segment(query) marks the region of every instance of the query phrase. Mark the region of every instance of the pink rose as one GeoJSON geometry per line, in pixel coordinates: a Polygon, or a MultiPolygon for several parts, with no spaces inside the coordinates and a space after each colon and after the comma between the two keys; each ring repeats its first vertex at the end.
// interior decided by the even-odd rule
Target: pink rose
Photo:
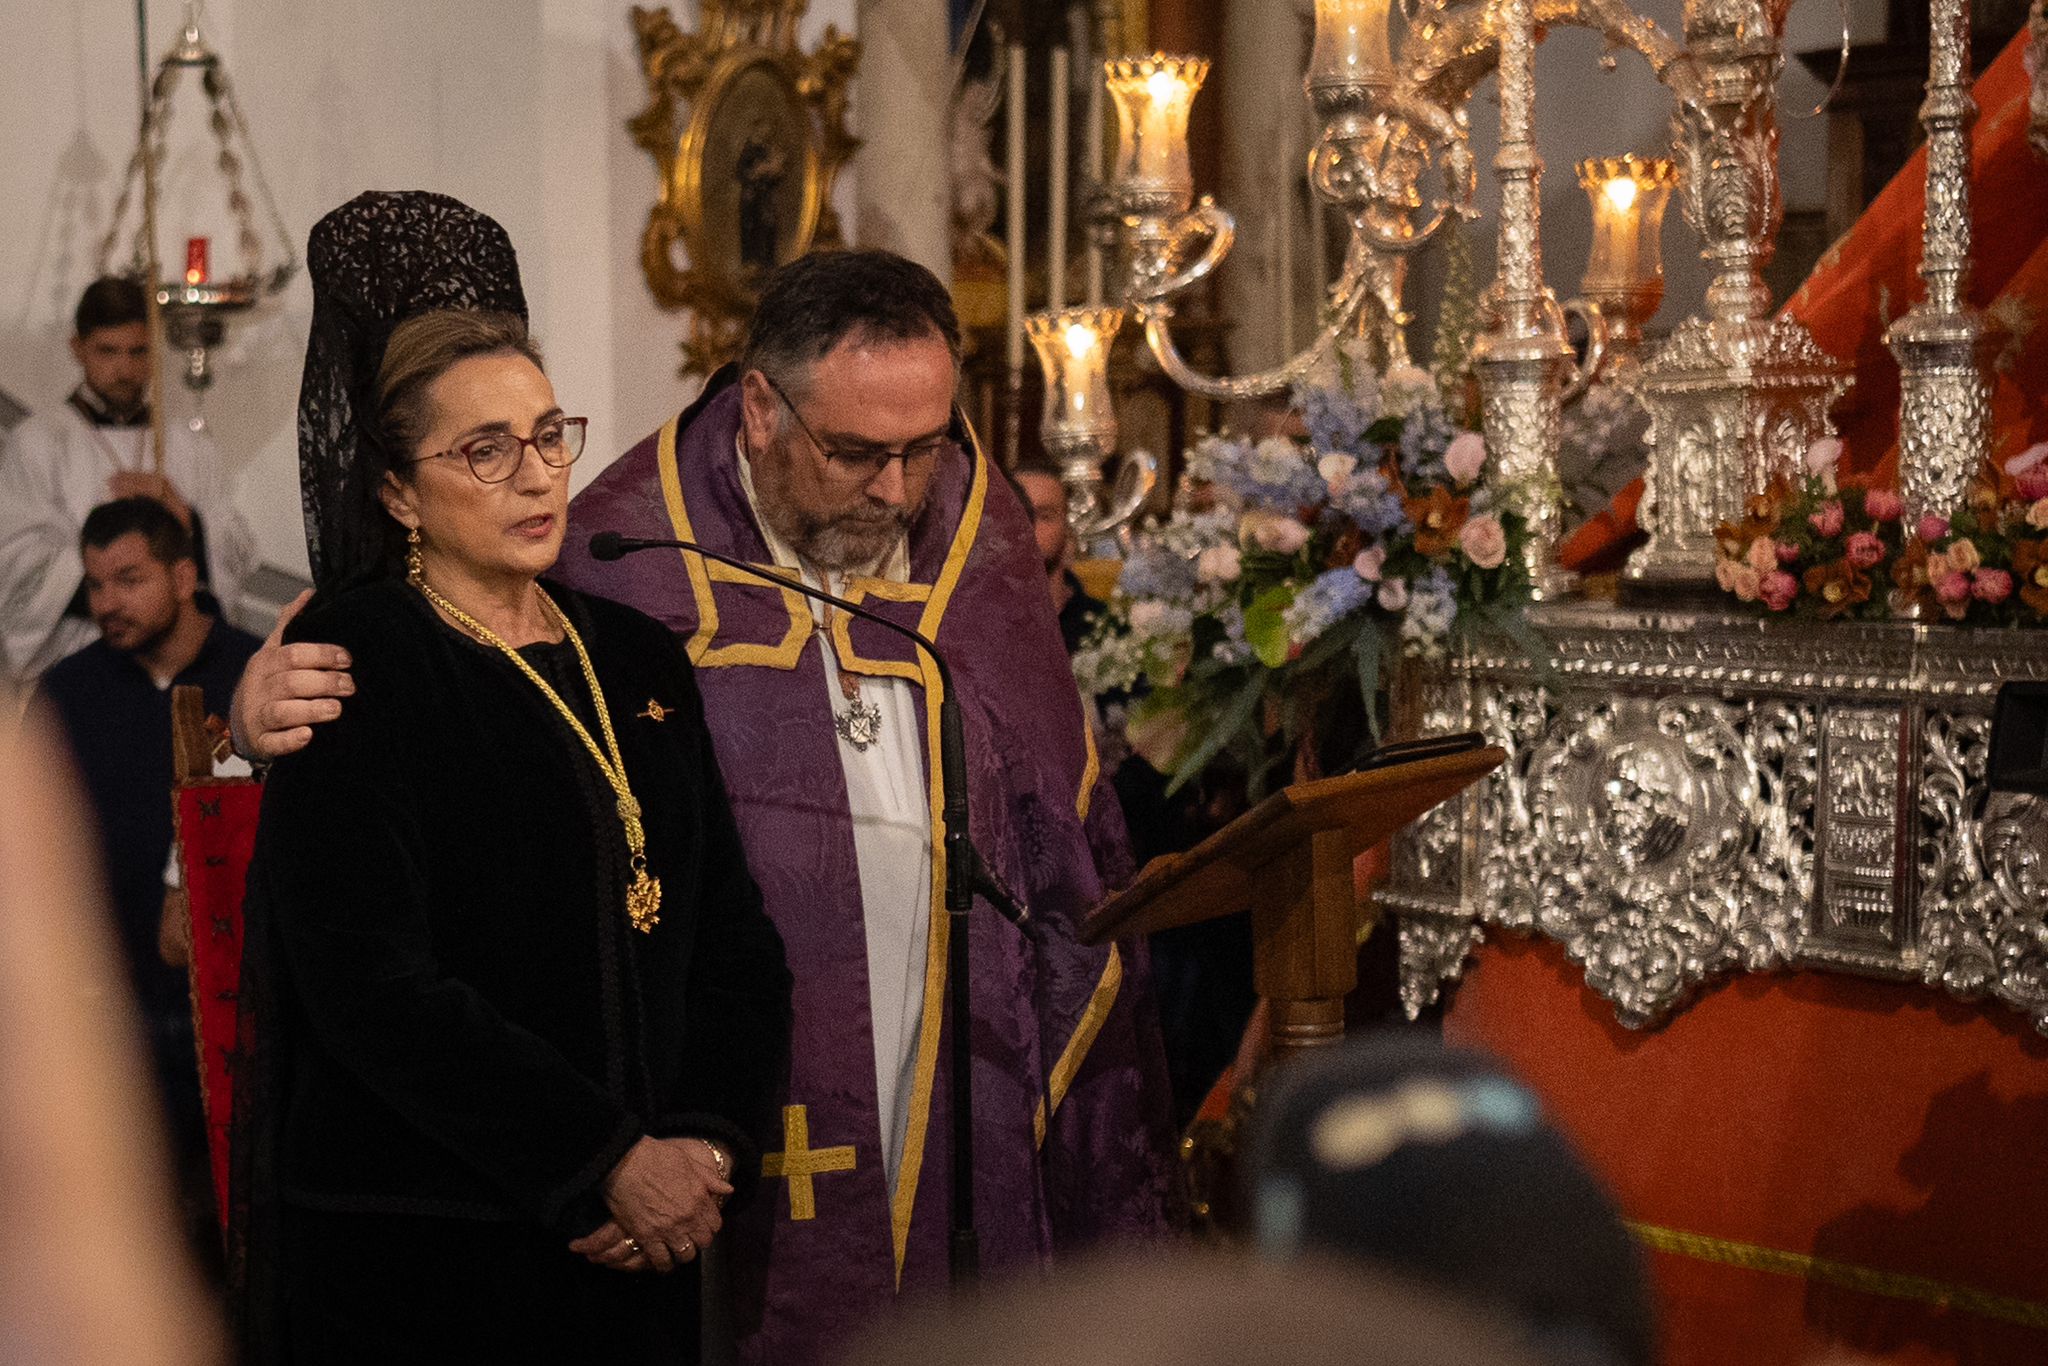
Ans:
{"type": "Polygon", "coordinates": [[[1486,459],[1486,447],[1484,437],[1476,432],[1461,432],[1451,440],[1443,457],[1447,470],[1459,486],[1469,485],[1477,479],[1486,459]]]}
{"type": "Polygon", "coordinates": [[[2004,601],[2012,593],[2013,581],[2011,574],[2004,570],[1987,568],[1980,570],[1973,576],[1972,593],[1978,599],[1989,604],[1996,604],[2004,601]]]}
{"type": "Polygon", "coordinates": [[[1376,601],[1381,608],[1389,612],[1400,612],[1408,605],[1409,594],[1406,582],[1400,578],[1392,578],[1382,582],[1376,594],[1376,601]]]}
{"type": "Polygon", "coordinates": [[[1732,563],[1729,572],[1730,587],[1738,599],[1745,602],[1756,601],[1760,597],[1762,576],[1746,564],[1732,563]]]}
{"type": "Polygon", "coordinates": [[[1774,571],[1762,577],[1759,595],[1770,610],[1781,612],[1787,610],[1798,596],[1798,581],[1791,574],[1781,571],[1774,571]]]}
{"type": "Polygon", "coordinates": [[[1936,595],[1945,604],[1966,603],[1970,598],[1972,589],[1969,575],[1958,571],[1951,571],[1940,578],[1935,584],[1936,595]]]}
{"type": "Polygon", "coordinates": [[[1949,524],[1947,519],[1932,513],[1921,516],[1917,524],[1916,533],[1921,541],[1931,544],[1940,540],[1949,533],[1949,524]]]}
{"type": "Polygon", "coordinates": [[[1227,583],[1237,579],[1241,572],[1241,557],[1239,549],[1235,545],[1224,544],[1209,547],[1199,554],[1196,564],[1198,580],[1211,583],[1227,583]]]}
{"type": "Polygon", "coordinates": [[[1747,565],[1760,575],[1771,573],[1777,569],[1779,561],[1775,542],[1770,537],[1758,537],[1750,543],[1745,559],[1747,565]]]}
{"type": "Polygon", "coordinates": [[[1356,457],[1345,453],[1333,453],[1322,456],[1318,461],[1318,471],[1333,497],[1342,497],[1350,485],[1351,478],[1359,463],[1356,457]]]}
{"type": "Polygon", "coordinates": [[[1262,549],[1282,555],[1291,555],[1299,551],[1309,539],[1309,531],[1297,519],[1269,513],[1253,513],[1244,518],[1240,534],[1262,549]]]}
{"type": "Polygon", "coordinates": [[[1718,556],[1715,561],[1715,577],[1720,588],[1724,591],[1733,593],[1734,589],[1733,571],[1739,567],[1739,562],[1718,556]]]}
{"type": "Polygon", "coordinates": [[[1800,551],[1798,546],[1785,542],[1779,542],[1775,544],[1776,558],[1779,564],[1786,565],[1795,563],[1800,558],[1800,551]]]}
{"type": "Polygon", "coordinates": [[[1930,551],[1923,568],[1927,581],[1931,584],[1936,583],[1948,575],[1956,571],[1950,560],[1948,553],[1943,551],[1930,551]]]}
{"type": "Polygon", "coordinates": [[[1488,513],[1468,518],[1459,535],[1460,547],[1473,564],[1482,569],[1491,569],[1499,566],[1505,558],[1506,544],[1504,531],[1498,519],[1488,513]]]}
{"type": "Polygon", "coordinates": [[[1859,532],[1851,535],[1845,544],[1845,558],[1857,569],[1868,569],[1878,564],[1886,557],[1884,543],[1875,535],[1869,532],[1859,532]]]}
{"type": "Polygon", "coordinates": [[[2006,472],[2015,478],[2048,464],[2048,442],[2042,442],[2029,447],[2007,461],[2005,465],[2006,472]]]}
{"type": "Polygon", "coordinates": [[[1845,512],[1840,501],[1831,500],[1822,504],[1808,518],[1810,524],[1818,535],[1824,538],[1831,538],[1841,533],[1845,520],[1845,512]]]}
{"type": "Polygon", "coordinates": [[[2027,525],[2033,530],[2048,530],[2048,497],[2043,497],[2032,504],[2028,509],[2026,516],[2027,525]]]}
{"type": "Polygon", "coordinates": [[[1369,582],[1377,582],[1381,577],[1387,554],[1385,546],[1375,545],[1359,552],[1353,562],[1354,570],[1362,580],[1369,582]]]}
{"type": "Polygon", "coordinates": [[[1804,460],[1806,468],[1813,477],[1832,483],[1837,468],[1843,451],[1843,443],[1840,438],[1831,436],[1817,439],[1812,442],[1805,453],[1804,460]]]}
{"type": "Polygon", "coordinates": [[[1948,548],[1948,560],[1953,570],[1966,573],[1976,570],[1982,563],[1980,553],[1972,540],[1961,539],[1948,548]]]}
{"type": "Polygon", "coordinates": [[[2027,471],[2018,477],[2017,487],[2020,497],[2031,502],[2048,498],[2048,468],[2037,468],[2027,471]]]}
{"type": "Polygon", "coordinates": [[[1864,512],[1876,522],[1889,522],[1897,520],[1904,515],[1904,502],[1896,492],[1886,489],[1873,489],[1865,494],[1864,512]]]}

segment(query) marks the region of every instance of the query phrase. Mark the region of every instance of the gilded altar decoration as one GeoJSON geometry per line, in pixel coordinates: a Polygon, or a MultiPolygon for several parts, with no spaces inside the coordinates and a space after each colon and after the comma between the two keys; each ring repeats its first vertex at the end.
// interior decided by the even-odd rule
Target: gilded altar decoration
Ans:
{"type": "Polygon", "coordinates": [[[1143,681],[1143,696],[1129,708],[1125,732],[1132,746],[1177,784],[1191,780],[1219,757],[1245,775],[1254,798],[1307,753],[1341,770],[1372,740],[1384,668],[1403,657],[1443,657],[1456,629],[1492,619],[1506,630],[1528,599],[1522,506],[1478,432],[1460,430],[1441,406],[1433,377],[1412,366],[1380,376],[1365,364],[1355,341],[1321,366],[1295,396],[1306,440],[1207,438],[1189,453],[1188,478],[1168,522],[1138,533],[1103,621],[1075,658],[1076,677],[1087,696],[1128,695],[1143,681]]]}
{"type": "Polygon", "coordinates": [[[681,374],[707,375],[737,352],[763,276],[813,248],[841,245],[841,227],[830,200],[838,174],[859,143],[847,129],[848,87],[859,57],[859,42],[829,27],[816,51],[804,53],[796,36],[808,0],[702,0],[700,31],[683,33],[665,7],[631,12],[650,102],[627,126],[660,169],[660,189],[642,237],[641,268],[658,303],[690,312],[681,374]]]}

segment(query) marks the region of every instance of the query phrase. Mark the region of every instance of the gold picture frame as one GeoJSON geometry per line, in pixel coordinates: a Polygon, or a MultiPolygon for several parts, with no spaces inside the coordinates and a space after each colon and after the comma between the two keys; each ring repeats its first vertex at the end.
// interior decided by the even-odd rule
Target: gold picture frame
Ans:
{"type": "Polygon", "coordinates": [[[648,106],[628,123],[636,142],[655,158],[660,188],[642,237],[642,269],[657,303],[689,313],[681,374],[707,375],[738,352],[763,275],[812,248],[842,245],[841,226],[830,201],[839,172],[859,144],[846,127],[848,86],[858,61],[859,43],[829,26],[815,52],[802,52],[796,32],[808,0],[702,0],[700,31],[683,33],[666,9],[633,8],[632,18],[650,98],[648,106]]]}

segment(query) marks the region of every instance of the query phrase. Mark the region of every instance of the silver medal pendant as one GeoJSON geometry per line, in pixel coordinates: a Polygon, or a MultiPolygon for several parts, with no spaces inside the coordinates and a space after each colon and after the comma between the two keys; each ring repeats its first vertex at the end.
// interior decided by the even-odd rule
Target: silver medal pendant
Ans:
{"type": "Polygon", "coordinates": [[[846,711],[836,713],[835,728],[840,738],[855,748],[857,752],[863,752],[878,740],[882,717],[879,707],[864,701],[857,695],[850,699],[846,711]]]}

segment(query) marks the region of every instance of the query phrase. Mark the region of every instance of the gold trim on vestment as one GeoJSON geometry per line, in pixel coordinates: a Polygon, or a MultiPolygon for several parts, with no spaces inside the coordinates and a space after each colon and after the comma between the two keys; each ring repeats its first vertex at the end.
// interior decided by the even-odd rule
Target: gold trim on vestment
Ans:
{"type": "MultiPolygon", "coordinates": [[[[932,838],[932,887],[930,892],[927,970],[916,1067],[897,1182],[892,1195],[892,1226],[896,1281],[900,1285],[927,1132],[944,1005],[950,921],[945,911],[946,862],[942,816],[944,797],[940,749],[940,704],[944,690],[923,651],[918,651],[927,715],[927,760],[932,838]]],[[[973,462],[969,488],[955,537],[918,622],[919,632],[936,641],[942,619],[978,535],[989,479],[988,461],[971,437],[966,448],[973,462]]],[[[971,1027],[971,1021],[958,1021],[955,1028],[971,1027]]]]}
{"type": "MultiPolygon", "coordinates": [[[[749,642],[715,645],[720,620],[712,584],[723,583],[769,588],[736,569],[685,550],[678,550],[691,584],[699,621],[686,647],[689,658],[699,668],[747,666],[794,670],[816,624],[807,599],[788,588],[777,588],[791,624],[778,644],[749,642]]],[[[676,451],[680,415],[663,425],[658,439],[657,463],[667,511],[676,539],[696,541],[680,482],[676,451]]],[[[770,564],[761,568],[773,572],[788,572],[770,564]]]]}
{"type": "Polygon", "coordinates": [[[2038,1329],[2048,1329],[2048,1304],[1913,1275],[1846,1263],[1759,1245],[1630,1221],[1627,1228],[1647,1247],[1668,1254],[1760,1272],[1791,1276],[1875,1296],[1911,1301],[2038,1329]]]}
{"type": "Polygon", "coordinates": [[[1076,810],[1078,818],[1085,825],[1092,807],[1092,800],[1101,769],[1100,760],[1092,726],[1088,714],[1088,703],[1084,700],[1082,704],[1083,713],[1082,722],[1085,755],[1084,766],[1076,800],[1076,810]]]}
{"type": "MultiPolygon", "coordinates": [[[[1116,1002],[1123,978],[1121,958],[1117,947],[1112,945],[1101,977],[1065,1048],[1051,1072],[1047,1084],[1054,1113],[1065,1097],[1116,1002]]],[[[1045,1098],[1037,1102],[1033,1124],[1035,1144],[1042,1148],[1047,1132],[1048,1118],[1045,1098]]]]}
{"type": "MultiPolygon", "coordinates": [[[[850,639],[851,616],[841,612],[830,612],[830,634],[840,667],[848,672],[871,676],[902,678],[923,684],[923,651],[915,650],[910,661],[869,660],[859,655],[850,639]]],[[[857,606],[870,597],[885,601],[903,603],[928,603],[934,590],[931,585],[895,581],[859,575],[849,580],[839,595],[857,606]]]]}

